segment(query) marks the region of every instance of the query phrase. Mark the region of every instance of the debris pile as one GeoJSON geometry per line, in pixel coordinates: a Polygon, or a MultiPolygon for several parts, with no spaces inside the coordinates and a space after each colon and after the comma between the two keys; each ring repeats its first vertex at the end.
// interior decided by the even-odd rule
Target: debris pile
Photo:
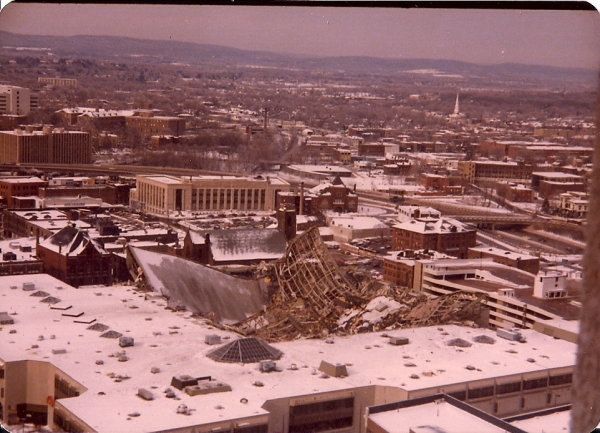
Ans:
{"type": "Polygon", "coordinates": [[[422,293],[416,293],[404,288],[397,288],[377,280],[370,280],[356,286],[350,283],[340,272],[335,261],[331,257],[316,228],[312,228],[291,241],[283,258],[262,269],[262,273],[275,283],[276,288],[265,309],[228,328],[243,335],[254,335],[268,342],[291,340],[298,338],[324,338],[331,334],[344,335],[392,329],[455,323],[473,322],[483,311],[487,302],[487,295],[461,292],[433,298],[422,293]]]}

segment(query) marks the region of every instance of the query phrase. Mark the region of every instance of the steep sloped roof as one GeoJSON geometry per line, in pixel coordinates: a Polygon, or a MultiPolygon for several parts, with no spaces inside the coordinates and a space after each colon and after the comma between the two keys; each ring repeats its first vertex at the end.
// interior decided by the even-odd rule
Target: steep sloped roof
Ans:
{"type": "Polygon", "coordinates": [[[44,241],[40,243],[43,247],[65,255],[77,255],[82,253],[88,245],[95,249],[99,254],[106,254],[106,252],[99,242],[91,238],[87,233],[72,225],[68,225],[44,241]]]}
{"type": "Polygon", "coordinates": [[[262,360],[270,360],[279,359],[283,353],[261,340],[256,338],[242,338],[223,345],[208,353],[207,357],[219,362],[242,363],[251,363],[258,362],[262,360]]]}
{"type": "Polygon", "coordinates": [[[173,300],[185,305],[188,310],[201,314],[214,314],[215,320],[229,324],[236,323],[250,316],[263,309],[267,301],[267,296],[261,289],[258,281],[237,278],[202,265],[177,257],[143,250],[133,247],[128,248],[138,266],[142,268],[145,281],[156,291],[173,300]]]}

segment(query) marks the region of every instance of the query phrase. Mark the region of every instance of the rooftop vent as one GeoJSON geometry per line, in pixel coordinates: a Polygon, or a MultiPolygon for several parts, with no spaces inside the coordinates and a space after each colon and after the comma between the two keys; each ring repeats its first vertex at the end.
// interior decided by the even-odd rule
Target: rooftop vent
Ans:
{"type": "Polygon", "coordinates": [[[260,371],[265,372],[277,371],[276,370],[276,364],[274,361],[266,360],[262,360],[264,361],[260,361],[259,366],[260,371]]]}
{"type": "Polygon", "coordinates": [[[461,347],[465,348],[466,347],[471,347],[472,345],[472,343],[460,338],[456,338],[447,342],[446,345],[450,346],[461,347]]]}
{"type": "Polygon", "coordinates": [[[389,344],[398,346],[402,345],[406,345],[409,343],[409,339],[406,337],[389,336],[389,344]]]}
{"type": "Polygon", "coordinates": [[[110,338],[114,339],[119,338],[123,335],[122,334],[116,331],[110,330],[100,335],[100,337],[106,338],[110,338]]]}
{"type": "Polygon", "coordinates": [[[102,332],[106,331],[110,327],[101,323],[94,323],[94,324],[86,328],[89,330],[92,330],[102,332]]]}
{"type": "Polygon", "coordinates": [[[53,305],[59,303],[61,300],[58,298],[52,296],[48,296],[40,301],[40,302],[49,304],[53,305]]]}
{"type": "Polygon", "coordinates": [[[495,344],[495,340],[492,338],[488,336],[484,335],[480,335],[473,338],[473,340],[474,342],[486,344],[495,344]]]}
{"type": "Polygon", "coordinates": [[[46,292],[39,290],[32,293],[29,295],[35,297],[40,297],[44,298],[50,296],[50,294],[46,292]]]}
{"type": "Polygon", "coordinates": [[[14,319],[7,313],[9,312],[0,312],[0,325],[3,325],[14,324],[14,319]]]}
{"type": "Polygon", "coordinates": [[[119,339],[119,346],[122,347],[127,347],[134,346],[134,341],[133,337],[125,336],[121,336],[119,339]]]}
{"type": "Polygon", "coordinates": [[[171,386],[179,390],[183,390],[185,387],[189,386],[193,386],[198,384],[198,379],[195,378],[189,375],[179,375],[177,376],[173,376],[171,382],[171,386]]]}
{"type": "Polygon", "coordinates": [[[218,335],[212,334],[210,335],[206,335],[205,338],[205,343],[209,345],[212,345],[221,344],[221,337],[218,335]]]}
{"type": "Polygon", "coordinates": [[[340,364],[332,364],[322,360],[320,365],[319,370],[328,375],[334,377],[343,377],[348,376],[346,365],[340,364]]]}
{"type": "Polygon", "coordinates": [[[207,382],[200,382],[196,385],[189,386],[185,387],[185,393],[191,396],[208,394],[222,392],[232,391],[231,386],[225,383],[218,381],[209,381],[207,382]]]}
{"type": "Polygon", "coordinates": [[[497,336],[508,340],[515,341],[520,341],[522,340],[522,336],[520,332],[518,330],[514,329],[507,329],[499,328],[497,331],[497,336]]]}
{"type": "Polygon", "coordinates": [[[143,399],[146,400],[153,400],[154,398],[153,394],[151,391],[147,390],[144,388],[139,388],[138,391],[137,395],[143,399]]]}

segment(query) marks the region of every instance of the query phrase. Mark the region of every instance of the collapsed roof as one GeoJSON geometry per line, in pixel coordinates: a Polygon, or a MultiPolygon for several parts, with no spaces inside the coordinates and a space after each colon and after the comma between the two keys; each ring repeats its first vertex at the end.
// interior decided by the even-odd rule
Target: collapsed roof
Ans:
{"type": "Polygon", "coordinates": [[[183,304],[188,310],[211,318],[216,322],[227,324],[239,322],[263,309],[267,301],[267,295],[262,291],[258,281],[237,278],[202,265],[177,257],[144,250],[129,246],[128,250],[130,259],[129,268],[134,269],[138,272],[139,283],[149,289],[162,294],[170,300],[183,304]]]}
{"type": "Polygon", "coordinates": [[[258,336],[267,341],[291,340],[299,337],[320,338],[329,334],[348,334],[406,327],[433,325],[458,321],[474,321],[481,316],[487,301],[487,294],[475,294],[460,292],[437,298],[399,288],[374,280],[368,281],[360,287],[352,285],[343,277],[320,236],[317,228],[312,228],[291,240],[284,258],[269,265],[265,272],[274,275],[279,286],[274,293],[266,309],[236,324],[232,328],[241,334],[258,336]]]}

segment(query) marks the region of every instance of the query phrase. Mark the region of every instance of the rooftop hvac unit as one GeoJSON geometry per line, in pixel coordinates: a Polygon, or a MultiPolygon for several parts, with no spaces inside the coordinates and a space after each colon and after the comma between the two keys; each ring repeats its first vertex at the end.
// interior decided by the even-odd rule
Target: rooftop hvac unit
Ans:
{"type": "Polygon", "coordinates": [[[260,371],[265,372],[275,371],[276,369],[276,364],[274,361],[266,360],[262,360],[264,361],[260,361],[259,366],[260,371]]]}
{"type": "Polygon", "coordinates": [[[198,379],[195,378],[189,375],[181,375],[177,376],[173,376],[172,378],[171,385],[172,386],[179,390],[183,390],[185,387],[189,386],[193,386],[198,384],[198,379]]]}
{"type": "Polygon", "coordinates": [[[318,370],[332,377],[339,377],[348,376],[346,365],[342,364],[332,364],[322,360],[320,366],[318,370]]]}
{"type": "Polygon", "coordinates": [[[9,312],[0,312],[0,325],[3,325],[14,324],[14,319],[7,313],[9,312]]]}
{"type": "Polygon", "coordinates": [[[25,291],[31,291],[35,290],[35,283],[29,282],[24,282],[22,285],[22,289],[25,291]]]}
{"type": "Polygon", "coordinates": [[[507,329],[499,328],[497,331],[497,336],[508,340],[515,341],[519,341],[523,338],[521,334],[518,330],[514,329],[507,329]]]}
{"type": "Polygon", "coordinates": [[[409,343],[409,339],[406,337],[389,336],[389,344],[399,346],[403,345],[407,345],[409,343]]]}
{"type": "Polygon", "coordinates": [[[119,339],[119,346],[122,347],[127,347],[134,346],[134,341],[133,337],[125,336],[121,336],[119,339]]]}
{"type": "Polygon", "coordinates": [[[210,335],[206,335],[205,338],[205,343],[209,345],[212,345],[221,344],[221,337],[218,335],[212,334],[210,335]]]}

